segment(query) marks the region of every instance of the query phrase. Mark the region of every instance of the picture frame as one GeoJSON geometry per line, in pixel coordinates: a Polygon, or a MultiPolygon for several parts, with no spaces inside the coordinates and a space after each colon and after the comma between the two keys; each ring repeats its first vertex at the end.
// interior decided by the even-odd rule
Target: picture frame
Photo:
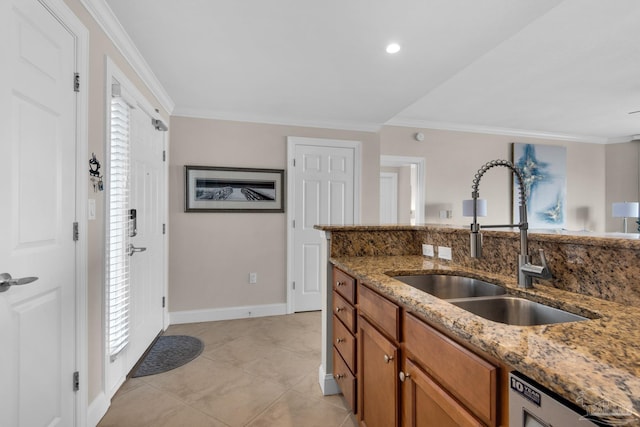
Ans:
{"type": "Polygon", "coordinates": [[[284,170],[276,169],[240,168],[185,165],[185,212],[265,212],[280,213],[284,212],[285,200],[284,170]]]}
{"type": "MultiPolygon", "coordinates": [[[[527,193],[528,223],[529,229],[545,230],[552,229],[564,229],[566,225],[566,159],[567,155],[566,147],[560,146],[513,142],[512,147],[512,156],[513,164],[521,170],[525,183],[527,193]]],[[[513,188],[513,213],[514,223],[519,223],[520,219],[519,208],[519,187],[514,175],[513,188]]]]}

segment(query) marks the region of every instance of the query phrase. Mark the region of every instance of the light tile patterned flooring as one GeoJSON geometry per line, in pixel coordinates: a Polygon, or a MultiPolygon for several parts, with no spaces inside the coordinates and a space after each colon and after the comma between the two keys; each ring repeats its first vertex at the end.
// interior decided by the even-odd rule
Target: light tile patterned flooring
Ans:
{"type": "Polygon", "coordinates": [[[250,426],[261,427],[357,427],[356,418],[348,411],[341,395],[323,397],[318,382],[318,369],[320,365],[321,337],[321,312],[309,312],[290,315],[170,326],[165,334],[184,334],[200,338],[206,344],[203,353],[193,361],[177,369],[156,375],[127,380],[114,397],[107,413],[97,426],[102,427],[126,427],[143,426],[166,427],[180,426],[199,427],[250,426]]]}

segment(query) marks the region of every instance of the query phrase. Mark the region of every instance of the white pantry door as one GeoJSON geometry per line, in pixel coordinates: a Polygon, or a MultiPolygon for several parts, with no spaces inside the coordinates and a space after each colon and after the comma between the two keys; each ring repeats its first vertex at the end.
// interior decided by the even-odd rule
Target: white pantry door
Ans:
{"type": "Polygon", "coordinates": [[[164,133],[155,129],[152,123],[152,118],[140,107],[131,110],[131,183],[130,208],[136,209],[137,234],[129,239],[132,245],[139,248],[145,248],[144,252],[135,252],[131,258],[130,310],[131,328],[130,344],[127,350],[128,368],[126,372],[132,368],[163,328],[164,264],[164,238],[163,233],[164,211],[164,165],[163,161],[164,133]]]}
{"type": "Polygon", "coordinates": [[[329,146],[321,146],[321,139],[317,145],[296,144],[294,150],[295,165],[293,168],[294,192],[293,196],[295,200],[294,210],[293,245],[293,279],[295,286],[293,297],[293,312],[317,310],[322,308],[322,290],[326,268],[326,255],[323,248],[324,233],[313,228],[317,224],[330,225],[348,225],[354,223],[355,156],[355,149],[351,147],[329,146]]]}
{"type": "Polygon", "coordinates": [[[48,10],[35,0],[0,0],[0,57],[2,61],[0,68],[0,190],[2,204],[0,211],[0,273],[7,273],[14,277],[37,276],[38,280],[29,284],[13,286],[0,293],[0,340],[2,352],[0,367],[0,425],[14,427],[75,426],[75,393],[73,389],[73,375],[76,365],[76,323],[75,303],[76,269],[76,244],[73,237],[76,203],[76,95],[74,91],[75,39],[48,10]]]}

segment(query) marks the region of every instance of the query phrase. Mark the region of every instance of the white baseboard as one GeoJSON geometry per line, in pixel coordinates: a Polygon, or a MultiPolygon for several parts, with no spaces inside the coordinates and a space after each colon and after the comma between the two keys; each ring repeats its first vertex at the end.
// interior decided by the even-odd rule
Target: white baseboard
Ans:
{"type": "Polygon", "coordinates": [[[248,306],[243,306],[222,308],[169,312],[169,318],[170,324],[178,324],[225,320],[240,319],[254,317],[261,317],[287,314],[286,302],[280,304],[275,304],[248,306]]]}
{"type": "Polygon", "coordinates": [[[319,380],[320,386],[322,390],[323,395],[329,395],[340,394],[341,392],[335,379],[332,373],[328,374],[324,371],[324,367],[321,365],[319,368],[319,380]]]}
{"type": "Polygon", "coordinates": [[[87,415],[87,426],[96,426],[105,415],[110,405],[110,401],[109,400],[104,393],[100,393],[90,404],[88,408],[87,415]]]}

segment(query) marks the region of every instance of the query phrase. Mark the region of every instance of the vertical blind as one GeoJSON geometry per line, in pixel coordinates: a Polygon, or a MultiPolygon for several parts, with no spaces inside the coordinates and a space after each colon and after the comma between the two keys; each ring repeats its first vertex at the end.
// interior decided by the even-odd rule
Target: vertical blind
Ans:
{"type": "Polygon", "coordinates": [[[107,257],[107,304],[108,346],[110,358],[114,360],[119,353],[127,346],[129,338],[129,312],[130,286],[129,257],[128,253],[130,224],[129,205],[130,110],[129,106],[119,94],[119,88],[115,84],[111,101],[110,138],[110,165],[108,173],[109,216],[108,220],[107,257]]]}

